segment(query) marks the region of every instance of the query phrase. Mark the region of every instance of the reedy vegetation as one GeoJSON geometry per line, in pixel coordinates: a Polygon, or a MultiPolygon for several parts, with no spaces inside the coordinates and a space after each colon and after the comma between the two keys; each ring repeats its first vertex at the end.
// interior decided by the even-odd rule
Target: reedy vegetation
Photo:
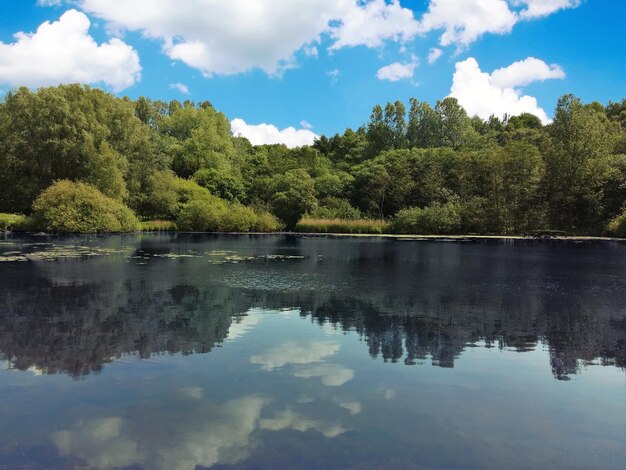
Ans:
{"type": "Polygon", "coordinates": [[[206,231],[274,231],[282,228],[321,232],[473,233],[518,234],[544,229],[560,230],[575,234],[624,236],[626,215],[626,100],[602,106],[598,103],[584,104],[572,95],[563,96],[557,104],[554,122],[545,127],[534,115],[484,119],[469,117],[453,98],[446,98],[434,106],[412,99],[408,112],[401,101],[374,107],[369,122],[358,129],[318,139],[312,147],[289,149],[281,145],[253,146],[244,138],[231,136],[229,120],[206,101],[198,104],[121,98],[79,84],[32,90],[22,88],[9,92],[0,104],[0,212],[29,215],[28,222],[0,214],[0,228],[90,232],[136,230],[139,226],[129,208],[143,223],[143,228],[206,231]]]}

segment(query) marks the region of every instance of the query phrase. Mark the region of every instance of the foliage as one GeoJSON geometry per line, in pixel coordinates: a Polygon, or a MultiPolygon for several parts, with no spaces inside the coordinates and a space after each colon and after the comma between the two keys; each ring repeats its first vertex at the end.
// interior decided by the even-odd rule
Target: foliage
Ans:
{"type": "Polygon", "coordinates": [[[364,219],[358,220],[334,219],[320,219],[306,217],[299,221],[295,229],[299,233],[324,233],[347,234],[381,234],[386,232],[387,225],[384,221],[376,220],[368,220],[364,219]]]}
{"type": "Polygon", "coordinates": [[[437,225],[453,205],[458,216],[456,231],[515,235],[544,228],[582,234],[602,234],[611,220],[622,213],[626,198],[626,101],[585,104],[570,94],[559,99],[552,123],[545,125],[537,117],[527,113],[516,116],[469,117],[454,97],[431,104],[411,98],[407,107],[399,101],[374,106],[369,121],[359,127],[316,139],[314,145],[291,149],[283,145],[254,146],[245,138],[232,136],[228,119],[208,102],[200,103],[120,98],[87,86],[65,85],[32,91],[22,88],[8,92],[0,102],[0,211],[30,215],[35,198],[55,181],[65,180],[90,184],[106,196],[128,206],[143,220],[179,221],[186,230],[231,230],[242,231],[294,229],[300,218],[356,220],[412,217],[429,230],[451,230],[447,224],[437,225]]]}
{"type": "Polygon", "coordinates": [[[66,180],[56,182],[45,190],[38,196],[33,205],[33,218],[38,229],[55,233],[89,233],[112,232],[131,232],[139,229],[139,222],[131,210],[119,202],[102,194],[95,186],[85,183],[79,183],[66,180]]]}
{"type": "Polygon", "coordinates": [[[0,231],[8,231],[23,230],[27,223],[27,217],[23,215],[19,214],[0,213],[0,231]]]}
{"type": "Polygon", "coordinates": [[[452,234],[458,231],[461,224],[460,208],[458,203],[448,203],[443,205],[434,205],[423,208],[414,208],[404,209],[398,212],[390,224],[390,228],[393,233],[406,234],[452,234]]]}
{"type": "Polygon", "coordinates": [[[608,225],[608,231],[611,235],[622,238],[626,238],[626,209],[622,213],[610,221],[608,225]]]}
{"type": "Polygon", "coordinates": [[[332,219],[355,220],[362,218],[361,212],[357,209],[350,205],[348,200],[330,197],[322,200],[317,208],[307,215],[314,219],[332,219]]]}

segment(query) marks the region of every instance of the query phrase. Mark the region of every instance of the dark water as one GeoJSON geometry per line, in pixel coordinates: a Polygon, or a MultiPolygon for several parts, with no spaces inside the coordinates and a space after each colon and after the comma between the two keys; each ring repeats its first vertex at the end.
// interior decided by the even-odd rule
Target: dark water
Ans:
{"type": "Polygon", "coordinates": [[[626,244],[557,242],[456,242],[289,238],[285,237],[146,236],[0,240],[0,468],[117,468],[180,469],[207,468],[579,468],[624,469],[626,463],[626,244]]]}

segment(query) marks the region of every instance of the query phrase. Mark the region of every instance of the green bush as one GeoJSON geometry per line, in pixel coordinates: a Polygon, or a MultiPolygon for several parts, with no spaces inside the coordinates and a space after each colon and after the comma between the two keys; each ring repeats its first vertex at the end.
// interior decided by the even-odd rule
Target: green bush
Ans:
{"type": "Polygon", "coordinates": [[[20,214],[16,214],[0,213],[0,231],[18,231],[27,230],[28,226],[28,218],[25,216],[20,214]]]}
{"type": "Polygon", "coordinates": [[[386,222],[378,220],[370,220],[366,219],[356,220],[332,219],[317,219],[306,217],[299,221],[296,227],[296,231],[302,233],[324,233],[347,234],[381,234],[386,232],[387,226],[386,222]]]}
{"type": "Polygon", "coordinates": [[[264,210],[255,210],[237,203],[230,204],[219,198],[211,196],[203,199],[193,200],[183,206],[178,218],[177,223],[179,230],[188,231],[211,232],[249,232],[253,231],[268,232],[279,230],[281,226],[276,217],[264,210]]]}
{"type": "Polygon", "coordinates": [[[613,236],[622,238],[626,238],[626,209],[624,212],[613,219],[609,222],[608,227],[609,234],[613,236]]]}
{"type": "Polygon", "coordinates": [[[55,182],[38,196],[33,205],[33,223],[37,229],[57,233],[88,233],[111,232],[131,232],[139,229],[139,223],[132,211],[121,203],[104,195],[93,185],[65,180],[55,182]]]}
{"type": "Polygon", "coordinates": [[[442,205],[433,205],[423,208],[411,208],[399,211],[394,218],[390,226],[391,231],[400,234],[451,234],[457,232],[461,223],[461,218],[459,212],[459,207],[457,203],[449,203],[442,205]]]}

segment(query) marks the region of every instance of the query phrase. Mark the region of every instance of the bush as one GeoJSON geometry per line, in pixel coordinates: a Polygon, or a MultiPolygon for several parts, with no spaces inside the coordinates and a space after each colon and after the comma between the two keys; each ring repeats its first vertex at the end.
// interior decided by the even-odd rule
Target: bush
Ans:
{"type": "Polygon", "coordinates": [[[104,195],[93,185],[65,180],[56,182],[42,192],[34,202],[32,218],[37,229],[57,233],[88,233],[111,232],[131,232],[139,229],[139,223],[133,212],[121,203],[104,195]]]}
{"type": "Polygon", "coordinates": [[[180,213],[177,223],[179,229],[185,231],[216,232],[248,232],[252,231],[269,232],[279,230],[281,226],[276,217],[264,210],[255,210],[237,203],[230,204],[219,198],[211,196],[200,200],[193,200],[184,206],[180,213]]]}
{"type": "Polygon", "coordinates": [[[0,213],[0,231],[12,231],[16,230],[18,231],[25,230],[28,224],[28,220],[26,216],[18,214],[0,213]]]}
{"type": "Polygon", "coordinates": [[[461,218],[459,212],[459,207],[457,203],[448,203],[443,205],[433,205],[423,208],[411,208],[399,211],[394,218],[391,224],[390,228],[394,233],[403,234],[450,234],[458,231],[461,223],[461,218]]]}
{"type": "Polygon", "coordinates": [[[228,211],[227,204],[218,198],[212,197],[193,200],[184,205],[180,212],[176,223],[179,229],[183,231],[212,232],[220,231],[222,226],[222,222],[228,211]]]}
{"type": "Polygon", "coordinates": [[[609,222],[608,227],[609,234],[613,236],[622,238],[626,238],[626,209],[624,212],[613,219],[609,222]]]}
{"type": "Polygon", "coordinates": [[[331,219],[317,219],[305,217],[296,224],[296,231],[302,233],[325,233],[348,234],[381,234],[386,232],[387,225],[384,221],[363,219],[359,220],[331,219]]]}

